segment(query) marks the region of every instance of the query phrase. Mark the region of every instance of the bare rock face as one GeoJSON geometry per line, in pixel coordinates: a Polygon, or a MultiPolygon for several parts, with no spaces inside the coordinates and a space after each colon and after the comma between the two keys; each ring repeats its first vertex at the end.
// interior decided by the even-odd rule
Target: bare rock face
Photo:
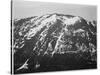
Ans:
{"type": "Polygon", "coordinates": [[[17,20],[14,21],[13,28],[13,39],[14,65],[14,69],[15,73],[36,72],[49,71],[61,70],[78,69],[92,68],[96,68],[96,28],[96,21],[90,22],[82,18],[83,17],[68,15],[59,14],[53,13],[55,14],[49,14],[38,17],[36,16],[28,18],[17,20]]]}

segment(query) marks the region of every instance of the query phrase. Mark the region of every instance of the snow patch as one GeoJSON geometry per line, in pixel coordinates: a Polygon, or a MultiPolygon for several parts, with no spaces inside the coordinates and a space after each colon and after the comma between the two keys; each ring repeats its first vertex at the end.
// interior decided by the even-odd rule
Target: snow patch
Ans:
{"type": "Polygon", "coordinates": [[[30,60],[28,58],[25,63],[20,67],[17,69],[17,71],[23,69],[28,69],[28,64],[26,63],[30,60]]]}
{"type": "Polygon", "coordinates": [[[79,21],[80,23],[81,21],[79,17],[68,18],[63,16],[64,21],[63,19],[64,24],[69,25],[73,25],[77,22],[79,21]]]}

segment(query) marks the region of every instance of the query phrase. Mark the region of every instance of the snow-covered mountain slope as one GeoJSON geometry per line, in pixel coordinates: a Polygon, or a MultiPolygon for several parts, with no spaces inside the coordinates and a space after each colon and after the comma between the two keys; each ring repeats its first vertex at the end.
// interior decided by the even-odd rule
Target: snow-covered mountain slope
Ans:
{"type": "Polygon", "coordinates": [[[92,61],[96,61],[96,21],[90,22],[86,20],[81,17],[78,16],[66,15],[54,13],[55,14],[49,14],[41,16],[40,17],[36,16],[24,19],[16,20],[14,21],[13,34],[14,34],[13,38],[13,42],[14,58],[15,63],[17,64],[20,63],[21,65],[23,61],[24,63],[26,59],[31,60],[29,59],[35,56],[36,58],[36,62],[38,59],[41,60],[43,59],[37,58],[39,56],[46,56],[44,55],[51,57],[52,59],[55,54],[61,55],[66,54],[79,54],[79,56],[85,59],[88,59],[92,61]],[[87,54],[89,55],[86,55],[87,54]]]}

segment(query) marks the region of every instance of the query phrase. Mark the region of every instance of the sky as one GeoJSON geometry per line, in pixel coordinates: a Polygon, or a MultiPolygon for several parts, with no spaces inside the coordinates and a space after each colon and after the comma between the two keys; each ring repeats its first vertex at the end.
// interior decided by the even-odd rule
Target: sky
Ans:
{"type": "Polygon", "coordinates": [[[48,14],[56,13],[69,15],[80,16],[87,20],[91,21],[93,20],[97,20],[97,6],[92,5],[94,6],[88,5],[80,5],[70,4],[58,3],[44,2],[29,1],[27,0],[28,1],[20,0],[13,0],[12,5],[12,18],[15,19],[25,18],[35,16],[39,16],[43,15],[48,14]]]}

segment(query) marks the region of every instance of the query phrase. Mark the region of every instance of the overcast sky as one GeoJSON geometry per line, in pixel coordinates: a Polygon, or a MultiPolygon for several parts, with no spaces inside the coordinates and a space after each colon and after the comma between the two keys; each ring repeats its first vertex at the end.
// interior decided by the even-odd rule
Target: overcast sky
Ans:
{"type": "Polygon", "coordinates": [[[34,16],[40,16],[46,14],[57,13],[71,15],[80,16],[88,20],[96,20],[97,16],[97,10],[96,6],[84,5],[80,5],[66,4],[55,3],[41,2],[28,1],[28,0],[27,1],[19,0],[13,0],[12,10],[13,16],[12,14],[13,19],[18,18],[22,18],[34,16]]]}

